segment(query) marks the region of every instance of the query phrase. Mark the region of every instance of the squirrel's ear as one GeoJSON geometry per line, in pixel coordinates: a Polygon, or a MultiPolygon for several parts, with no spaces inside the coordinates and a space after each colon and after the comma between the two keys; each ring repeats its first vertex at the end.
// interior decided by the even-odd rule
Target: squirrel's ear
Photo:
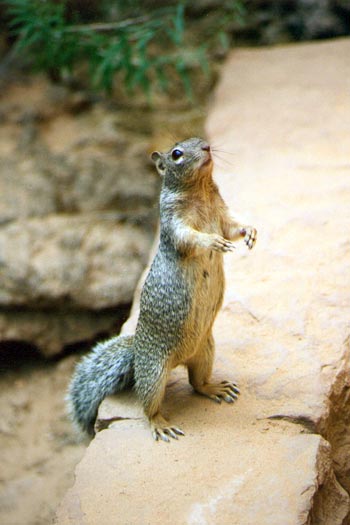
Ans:
{"type": "Polygon", "coordinates": [[[152,160],[156,165],[157,170],[160,176],[164,176],[166,170],[165,165],[163,161],[163,158],[161,153],[157,151],[155,151],[151,154],[151,158],[152,160]]]}

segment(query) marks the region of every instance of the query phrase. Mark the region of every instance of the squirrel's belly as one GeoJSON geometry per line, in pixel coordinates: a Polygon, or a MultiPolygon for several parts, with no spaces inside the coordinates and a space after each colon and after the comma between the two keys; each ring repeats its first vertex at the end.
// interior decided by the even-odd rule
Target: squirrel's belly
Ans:
{"type": "Polygon", "coordinates": [[[156,259],[145,283],[141,296],[140,314],[135,336],[135,349],[137,353],[147,354],[154,348],[162,348],[165,355],[173,356],[174,366],[187,360],[209,334],[216,315],[222,303],[224,288],[224,276],[222,258],[219,253],[208,257],[197,260],[188,260],[172,268],[168,266],[165,273],[163,264],[160,272],[156,259]]]}
{"type": "Polygon", "coordinates": [[[183,325],[179,329],[179,337],[173,357],[172,366],[186,363],[197,351],[204,343],[211,333],[212,326],[216,316],[222,304],[224,291],[224,275],[222,262],[219,258],[211,264],[199,264],[197,267],[193,266],[189,271],[191,274],[191,297],[190,306],[187,317],[183,325]]]}
{"type": "Polygon", "coordinates": [[[224,290],[224,274],[221,261],[217,261],[216,264],[204,265],[196,280],[193,293],[192,310],[194,324],[198,325],[199,330],[206,331],[211,328],[218,311],[222,305],[224,290]]]}
{"type": "Polygon", "coordinates": [[[194,337],[200,338],[206,335],[211,328],[215,318],[222,304],[225,284],[222,257],[220,254],[213,254],[213,256],[200,260],[198,264],[194,265],[188,269],[188,282],[192,282],[191,289],[191,296],[190,307],[186,324],[186,328],[184,331],[184,338],[188,332],[189,337],[194,337]]]}

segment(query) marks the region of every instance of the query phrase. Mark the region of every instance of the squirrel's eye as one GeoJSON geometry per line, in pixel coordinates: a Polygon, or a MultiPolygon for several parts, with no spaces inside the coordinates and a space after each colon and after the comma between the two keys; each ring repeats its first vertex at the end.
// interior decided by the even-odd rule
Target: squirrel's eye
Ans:
{"type": "Polygon", "coordinates": [[[182,151],[178,149],[174,149],[172,152],[172,159],[175,161],[179,159],[179,158],[183,156],[183,152],[182,151]]]}

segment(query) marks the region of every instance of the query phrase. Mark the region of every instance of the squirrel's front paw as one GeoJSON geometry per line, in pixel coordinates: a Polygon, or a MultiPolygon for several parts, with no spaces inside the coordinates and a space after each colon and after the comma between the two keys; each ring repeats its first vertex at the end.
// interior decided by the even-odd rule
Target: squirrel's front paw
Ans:
{"type": "Polygon", "coordinates": [[[207,240],[207,244],[208,248],[212,249],[219,252],[224,252],[233,251],[235,248],[234,244],[230,241],[217,234],[209,234],[207,240]]]}
{"type": "Polygon", "coordinates": [[[240,233],[243,238],[244,236],[244,241],[247,245],[249,249],[253,248],[256,242],[257,236],[257,230],[253,227],[249,226],[245,226],[241,228],[240,233]]]}

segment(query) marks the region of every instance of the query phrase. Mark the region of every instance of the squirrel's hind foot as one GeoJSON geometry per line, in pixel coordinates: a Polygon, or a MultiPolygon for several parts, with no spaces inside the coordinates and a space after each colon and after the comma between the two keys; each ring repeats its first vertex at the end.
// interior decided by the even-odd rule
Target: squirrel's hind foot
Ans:
{"type": "Polygon", "coordinates": [[[150,423],[152,431],[152,436],[156,441],[161,440],[166,442],[170,442],[169,436],[170,437],[177,440],[179,435],[180,437],[185,435],[183,431],[177,427],[168,425],[170,424],[159,414],[157,414],[150,419],[150,423]]]}
{"type": "Polygon", "coordinates": [[[207,383],[202,385],[197,385],[194,387],[197,392],[208,397],[213,400],[219,403],[223,400],[228,403],[232,403],[237,400],[240,393],[236,383],[231,382],[227,381],[223,381],[218,384],[207,383]]]}

